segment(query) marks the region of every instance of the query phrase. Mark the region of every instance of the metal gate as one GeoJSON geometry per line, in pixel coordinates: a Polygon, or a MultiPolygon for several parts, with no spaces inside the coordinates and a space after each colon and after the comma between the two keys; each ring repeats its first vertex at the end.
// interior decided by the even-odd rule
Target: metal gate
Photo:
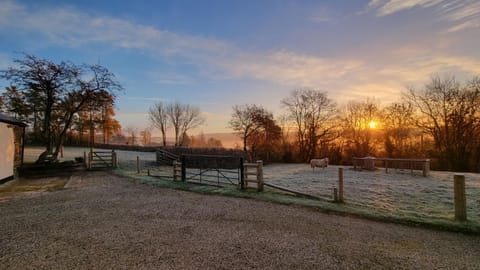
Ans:
{"type": "Polygon", "coordinates": [[[243,183],[243,158],[238,157],[226,156],[200,155],[182,155],[181,157],[182,171],[181,169],[182,181],[220,186],[233,185],[241,187],[243,183]]]}

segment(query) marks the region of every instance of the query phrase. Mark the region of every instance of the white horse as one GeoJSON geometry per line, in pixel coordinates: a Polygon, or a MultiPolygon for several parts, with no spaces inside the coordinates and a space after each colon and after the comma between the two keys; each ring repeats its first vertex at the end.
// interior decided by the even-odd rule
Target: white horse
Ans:
{"type": "Polygon", "coordinates": [[[323,168],[328,167],[329,160],[328,158],[325,158],[321,159],[311,159],[310,164],[313,171],[315,167],[319,167],[323,168]]]}

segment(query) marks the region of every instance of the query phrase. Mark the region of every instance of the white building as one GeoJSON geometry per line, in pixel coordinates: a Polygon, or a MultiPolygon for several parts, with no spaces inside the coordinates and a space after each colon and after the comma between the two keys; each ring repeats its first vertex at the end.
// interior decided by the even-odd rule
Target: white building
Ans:
{"type": "Polygon", "coordinates": [[[22,165],[23,159],[23,144],[24,132],[26,125],[24,122],[17,120],[13,118],[0,113],[0,184],[1,184],[9,180],[13,179],[17,168],[22,165]]]}

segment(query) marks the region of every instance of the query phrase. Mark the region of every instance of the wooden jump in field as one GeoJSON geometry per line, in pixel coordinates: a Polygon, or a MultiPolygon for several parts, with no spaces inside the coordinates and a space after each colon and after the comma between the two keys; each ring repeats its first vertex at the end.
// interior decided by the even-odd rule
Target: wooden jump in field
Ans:
{"type": "Polygon", "coordinates": [[[354,169],[360,168],[361,169],[367,169],[371,170],[375,169],[375,163],[378,159],[378,161],[383,161],[385,170],[387,174],[389,169],[403,169],[410,170],[413,175],[413,170],[421,170],[424,177],[427,177],[430,171],[430,159],[418,159],[396,158],[386,158],[366,157],[362,158],[354,157],[353,162],[354,169]]]}

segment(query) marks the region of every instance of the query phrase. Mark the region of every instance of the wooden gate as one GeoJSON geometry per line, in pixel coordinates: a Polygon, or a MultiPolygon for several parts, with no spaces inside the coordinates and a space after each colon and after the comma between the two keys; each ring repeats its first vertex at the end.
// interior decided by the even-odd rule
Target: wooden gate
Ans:
{"type": "Polygon", "coordinates": [[[116,154],[114,150],[110,151],[95,151],[89,152],[89,156],[87,165],[89,170],[102,169],[112,169],[117,167],[117,159],[116,154]]]}

